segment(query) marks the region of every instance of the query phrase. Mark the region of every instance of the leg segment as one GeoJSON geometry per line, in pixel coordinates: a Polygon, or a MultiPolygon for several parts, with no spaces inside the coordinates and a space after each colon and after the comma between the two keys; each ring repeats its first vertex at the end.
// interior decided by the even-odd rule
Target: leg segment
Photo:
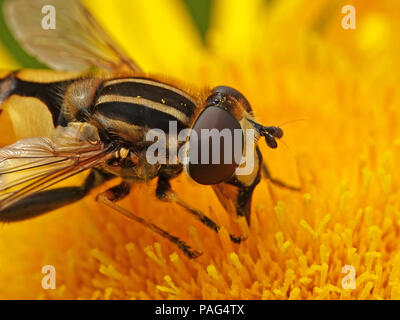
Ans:
{"type": "MultiPolygon", "coordinates": [[[[183,200],[178,197],[176,193],[172,189],[169,180],[170,178],[164,175],[160,175],[158,179],[158,183],[156,191],[156,195],[158,199],[164,201],[173,202],[177,204],[183,208],[197,219],[202,223],[208,227],[216,232],[220,231],[220,227],[212,220],[200,211],[188,204],[183,200]]],[[[232,242],[237,243],[243,242],[246,238],[230,234],[230,238],[232,242]]]]}
{"type": "Polygon", "coordinates": [[[104,182],[111,177],[96,170],[93,170],[88,176],[82,186],[76,187],[66,187],[42,191],[31,195],[5,208],[0,210],[0,221],[5,222],[10,222],[19,221],[34,217],[48,212],[78,201],[80,200],[88,194],[90,190],[104,182]]]}
{"type": "Polygon", "coordinates": [[[265,177],[266,178],[272,182],[270,183],[272,183],[278,186],[294,191],[301,191],[301,188],[299,187],[292,186],[285,183],[278,179],[272,178],[270,174],[269,170],[265,162],[263,162],[262,166],[262,170],[265,177]]]}
{"type": "Polygon", "coordinates": [[[182,241],[178,238],[170,234],[166,231],[144,219],[116,204],[115,202],[121,200],[129,194],[130,188],[126,182],[122,182],[121,184],[106,191],[98,195],[97,200],[127,217],[135,221],[148,228],[154,232],[169,240],[185,253],[189,258],[195,258],[201,255],[201,252],[191,249],[186,243],[182,241]]]}

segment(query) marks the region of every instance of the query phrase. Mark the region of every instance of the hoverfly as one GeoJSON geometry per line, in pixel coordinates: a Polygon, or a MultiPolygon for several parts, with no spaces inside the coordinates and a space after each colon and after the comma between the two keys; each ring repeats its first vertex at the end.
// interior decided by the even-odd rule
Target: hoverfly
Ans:
{"type": "MultiPolygon", "coordinates": [[[[192,179],[201,184],[211,185],[222,205],[229,213],[245,217],[250,224],[251,197],[254,189],[259,182],[262,170],[273,183],[296,190],[276,179],[270,177],[258,147],[254,146],[255,166],[247,175],[236,175],[235,170],[240,163],[202,164],[195,165],[179,163],[150,164],[145,156],[150,144],[145,139],[146,133],[155,127],[167,131],[170,120],[177,122],[179,128],[208,129],[253,129],[254,133],[251,139],[257,141],[262,135],[270,148],[277,148],[276,139],[282,138],[283,132],[279,127],[259,125],[256,121],[250,104],[240,92],[230,87],[220,86],[213,89],[188,89],[176,81],[146,74],[117,46],[80,1],[48,0],[7,0],[4,9],[10,29],[25,49],[54,70],[43,73],[23,70],[0,74],[0,110],[8,113],[15,132],[20,139],[15,143],[0,149],[0,221],[9,222],[31,218],[83,199],[94,188],[116,177],[121,177],[123,182],[97,196],[97,201],[134,220],[173,242],[190,258],[197,257],[200,253],[166,231],[118,205],[116,202],[129,195],[131,184],[157,179],[156,197],[160,200],[177,204],[214,231],[218,231],[220,227],[204,214],[184,201],[171,189],[170,180],[178,176],[185,170],[192,179]],[[41,26],[41,7],[52,4],[58,13],[56,30],[44,30],[41,26]],[[56,187],[58,183],[84,171],[90,172],[82,185],[75,187],[56,187]]],[[[242,237],[231,234],[231,241],[238,243],[242,241],[242,237]]],[[[189,149],[194,148],[190,138],[188,144],[189,149]]]]}

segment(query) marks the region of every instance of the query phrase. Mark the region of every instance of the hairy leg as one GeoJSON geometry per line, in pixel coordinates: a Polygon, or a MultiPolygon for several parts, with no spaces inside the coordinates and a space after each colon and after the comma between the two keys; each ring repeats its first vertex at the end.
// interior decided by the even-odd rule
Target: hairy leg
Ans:
{"type": "Polygon", "coordinates": [[[170,234],[166,231],[145,219],[140,217],[115,203],[129,195],[130,187],[128,183],[122,182],[121,184],[115,187],[111,188],[97,196],[97,201],[104,204],[122,214],[130,219],[135,221],[163,237],[167,239],[177,246],[186,255],[190,258],[195,258],[201,255],[201,252],[191,249],[191,247],[177,237],[170,234]]]}

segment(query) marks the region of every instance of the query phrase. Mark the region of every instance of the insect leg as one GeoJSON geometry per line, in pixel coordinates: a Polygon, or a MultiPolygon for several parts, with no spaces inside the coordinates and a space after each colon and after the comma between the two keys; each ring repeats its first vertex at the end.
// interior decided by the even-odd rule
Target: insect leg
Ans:
{"type": "Polygon", "coordinates": [[[272,178],[270,174],[269,170],[265,162],[263,162],[262,167],[262,171],[266,179],[270,180],[271,182],[272,183],[278,186],[294,191],[301,191],[301,189],[302,188],[289,185],[282,181],[278,179],[272,178]]]}
{"type": "MultiPolygon", "coordinates": [[[[164,201],[173,202],[177,204],[183,208],[189,213],[199,220],[203,224],[218,233],[221,227],[199,210],[193,207],[178,197],[176,193],[172,189],[169,181],[169,177],[164,176],[160,175],[158,179],[158,183],[156,191],[156,195],[159,200],[164,201]]],[[[235,243],[239,243],[247,239],[246,238],[230,234],[231,241],[235,243]]]]}
{"type": "Polygon", "coordinates": [[[19,221],[34,217],[62,207],[80,200],[88,194],[90,190],[99,185],[109,178],[108,176],[96,170],[92,170],[82,185],[77,187],[66,187],[42,191],[31,195],[0,210],[0,221],[5,222],[12,222],[19,221]]]}
{"type": "Polygon", "coordinates": [[[138,216],[124,208],[116,204],[115,202],[121,200],[129,194],[130,188],[129,184],[123,181],[121,184],[106,191],[102,193],[97,196],[97,201],[104,204],[122,214],[130,219],[131,219],[150,229],[154,232],[169,240],[185,253],[189,258],[196,258],[202,254],[201,252],[194,250],[184,242],[177,237],[170,234],[166,231],[155,225],[151,223],[145,219],[138,216]]]}

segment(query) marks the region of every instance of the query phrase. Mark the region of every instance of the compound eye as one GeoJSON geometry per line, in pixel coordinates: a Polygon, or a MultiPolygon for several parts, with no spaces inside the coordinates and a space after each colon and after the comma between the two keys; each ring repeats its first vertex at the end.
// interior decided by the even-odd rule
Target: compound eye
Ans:
{"type": "Polygon", "coordinates": [[[219,93],[223,94],[227,96],[231,96],[242,103],[247,112],[252,113],[252,110],[250,104],[246,98],[245,99],[244,95],[237,90],[231,87],[225,86],[217,86],[219,87],[215,87],[213,90],[214,93],[219,93]]]}
{"type": "Polygon", "coordinates": [[[215,184],[226,181],[232,177],[241,160],[243,149],[243,136],[240,124],[229,112],[220,107],[210,106],[205,109],[198,117],[192,129],[189,142],[189,161],[185,168],[192,179],[200,184],[207,185],[215,184]]]}

